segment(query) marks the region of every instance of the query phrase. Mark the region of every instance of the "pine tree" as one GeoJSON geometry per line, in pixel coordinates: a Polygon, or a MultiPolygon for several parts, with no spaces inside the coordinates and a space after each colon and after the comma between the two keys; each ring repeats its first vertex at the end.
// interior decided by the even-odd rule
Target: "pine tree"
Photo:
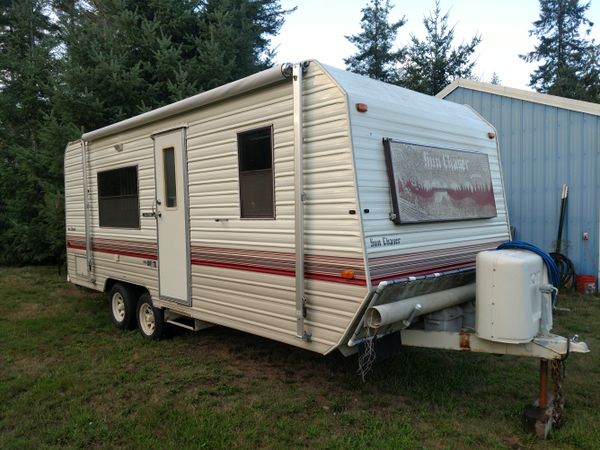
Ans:
{"type": "Polygon", "coordinates": [[[63,153],[66,143],[91,130],[197,93],[270,66],[273,54],[269,38],[278,32],[288,11],[282,10],[279,0],[103,0],[14,0],[0,3],[0,264],[48,263],[59,259],[64,251],[63,153]]]}
{"type": "Polygon", "coordinates": [[[600,45],[596,45],[591,47],[586,59],[586,64],[584,67],[582,80],[586,91],[584,99],[591,102],[600,103],[600,45]]]}
{"type": "Polygon", "coordinates": [[[55,68],[51,52],[56,43],[51,34],[53,26],[44,12],[48,2],[41,0],[17,0],[0,5],[0,118],[2,125],[0,137],[2,144],[25,144],[29,146],[34,142],[38,124],[42,116],[49,111],[48,95],[51,88],[53,75],[55,68]]]}
{"type": "Polygon", "coordinates": [[[358,48],[357,53],[344,60],[347,69],[353,72],[386,82],[396,83],[398,79],[398,65],[404,54],[403,49],[393,50],[398,30],[406,23],[405,16],[393,23],[389,23],[389,14],[392,8],[388,0],[371,0],[368,6],[361,10],[363,14],[361,21],[362,33],[345,37],[358,48]]]}
{"type": "Polygon", "coordinates": [[[62,247],[56,244],[56,236],[49,227],[60,228],[63,235],[61,206],[46,195],[48,181],[54,186],[55,199],[62,199],[62,164],[57,164],[62,150],[47,146],[40,133],[45,127],[52,108],[51,100],[55,89],[57,62],[54,56],[57,44],[56,29],[49,15],[49,1],[37,0],[16,0],[0,6],[0,264],[16,264],[52,262],[62,253],[62,247]],[[48,209],[48,202],[52,203],[52,208],[48,209]]]}
{"type": "Polygon", "coordinates": [[[66,62],[64,74],[63,111],[72,111],[79,123],[87,130],[96,128],[181,99],[261,70],[271,66],[270,37],[278,32],[288,11],[282,10],[279,0],[207,0],[200,2],[193,0],[106,0],[89,5],[77,1],[72,8],[65,8],[60,18],[66,45],[66,62]]]}
{"type": "Polygon", "coordinates": [[[476,35],[469,42],[453,47],[454,28],[448,25],[449,11],[442,15],[439,0],[436,0],[434,9],[428,16],[424,17],[423,21],[427,34],[424,40],[420,40],[413,35],[407,53],[402,80],[403,86],[431,95],[435,95],[454,80],[458,78],[471,78],[475,62],[471,58],[477,46],[481,41],[481,37],[476,35]]]}
{"type": "Polygon", "coordinates": [[[94,129],[179,99],[173,96],[174,92],[184,97],[197,92],[199,88],[187,66],[196,53],[194,45],[189,36],[199,35],[199,14],[194,11],[195,1],[151,0],[147,2],[132,0],[105,0],[90,4],[75,2],[62,10],[60,16],[61,31],[65,45],[64,69],[62,73],[62,87],[56,99],[60,112],[60,120],[79,124],[86,130],[94,129]]]}
{"type": "Polygon", "coordinates": [[[279,0],[206,0],[203,7],[200,34],[196,41],[199,54],[198,59],[200,63],[198,76],[204,89],[209,89],[230,81],[238,79],[272,66],[274,53],[270,46],[270,36],[275,36],[283,25],[285,16],[296,9],[286,10],[282,9],[279,0]]]}
{"type": "Polygon", "coordinates": [[[499,85],[501,84],[501,80],[497,72],[494,72],[493,71],[492,76],[489,82],[493,85],[499,85]]]}
{"type": "Polygon", "coordinates": [[[552,94],[575,99],[592,100],[597,96],[596,91],[598,70],[597,45],[581,36],[582,28],[589,27],[583,33],[589,34],[593,23],[584,16],[591,3],[581,4],[579,0],[540,0],[540,18],[533,23],[534,27],[529,33],[538,39],[538,44],[533,51],[519,57],[528,62],[541,62],[540,66],[531,74],[529,85],[539,92],[552,94]]]}

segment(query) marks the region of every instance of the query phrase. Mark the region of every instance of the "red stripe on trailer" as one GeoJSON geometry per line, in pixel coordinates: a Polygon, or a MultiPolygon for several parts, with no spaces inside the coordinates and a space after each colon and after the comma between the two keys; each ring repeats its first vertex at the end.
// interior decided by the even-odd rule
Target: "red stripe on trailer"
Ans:
{"type": "Polygon", "coordinates": [[[455,269],[462,269],[474,266],[477,253],[481,251],[495,249],[502,241],[495,242],[454,247],[382,257],[373,257],[369,258],[369,266],[372,283],[375,284],[382,281],[395,279],[410,276],[417,276],[455,269]]]}
{"type": "MultiPolygon", "coordinates": [[[[250,266],[242,264],[226,263],[202,260],[192,259],[192,265],[215,267],[235,270],[239,270],[271,274],[283,276],[295,277],[295,271],[284,270],[265,267],[250,266]]],[[[313,280],[332,282],[356,285],[366,286],[366,280],[362,279],[345,279],[340,276],[336,276],[307,272],[305,272],[305,279],[315,279],[313,280]]]]}
{"type": "MultiPolygon", "coordinates": [[[[499,243],[494,242],[396,255],[370,258],[369,264],[372,277],[371,281],[374,286],[382,281],[414,276],[420,276],[449,270],[474,268],[476,254],[480,251],[495,248],[499,243]]],[[[191,249],[191,263],[195,265],[272,274],[291,277],[295,277],[295,267],[294,253],[287,252],[196,246],[191,249]]],[[[362,258],[313,255],[306,255],[306,278],[316,280],[364,286],[366,282],[362,258]],[[353,270],[356,276],[351,279],[341,278],[341,270],[353,270]]],[[[96,238],[93,242],[92,251],[153,260],[157,260],[156,243],[152,242],[131,241],[96,238]]],[[[79,238],[67,238],[67,248],[85,250],[85,241],[79,238]]]]}
{"type": "Polygon", "coordinates": [[[76,244],[69,242],[67,242],[67,248],[75,249],[80,250],[86,250],[86,249],[85,245],[76,244]]]}
{"type": "MultiPolygon", "coordinates": [[[[273,266],[261,266],[238,263],[199,259],[191,259],[192,265],[216,267],[235,270],[240,270],[278,275],[282,276],[295,277],[295,271],[272,267],[273,266]]],[[[346,279],[340,277],[342,276],[306,271],[305,278],[315,280],[365,286],[367,281],[364,278],[346,279]]],[[[97,252],[141,258],[153,260],[157,260],[157,256],[152,254],[121,250],[97,245],[93,245],[92,250],[97,252]]],[[[85,245],[68,241],[66,246],[72,249],[85,250],[85,245]]],[[[291,254],[283,253],[279,256],[287,257],[291,254]]],[[[116,244],[126,242],[118,241],[111,241],[116,244]]],[[[334,257],[324,257],[333,261],[334,257]]],[[[241,258],[249,256],[247,255],[240,255],[241,258]]],[[[277,252],[270,252],[276,255],[277,252]]]]}
{"type": "MultiPolygon", "coordinates": [[[[94,245],[92,247],[92,251],[103,253],[114,254],[125,256],[134,257],[152,260],[157,260],[156,254],[152,254],[139,252],[112,249],[94,245]]],[[[85,245],[75,244],[67,241],[67,247],[72,249],[85,250],[85,245]]]]}
{"type": "Polygon", "coordinates": [[[440,272],[447,272],[452,270],[463,269],[475,269],[475,261],[471,261],[463,264],[450,265],[446,266],[441,266],[434,269],[430,269],[422,271],[416,272],[408,272],[404,273],[400,272],[392,276],[388,276],[384,277],[374,278],[371,280],[373,285],[376,285],[383,281],[389,281],[401,278],[422,276],[429,275],[440,272]]]}

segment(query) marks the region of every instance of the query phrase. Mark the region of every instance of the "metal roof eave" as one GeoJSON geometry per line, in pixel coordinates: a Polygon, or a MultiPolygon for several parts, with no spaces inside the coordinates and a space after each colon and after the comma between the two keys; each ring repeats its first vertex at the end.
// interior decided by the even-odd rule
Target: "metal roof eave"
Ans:
{"type": "Polygon", "coordinates": [[[443,99],[459,87],[497,95],[565,109],[600,116],[600,104],[570,99],[562,97],[530,91],[475,81],[461,78],[453,82],[437,94],[436,97],[443,99]]]}

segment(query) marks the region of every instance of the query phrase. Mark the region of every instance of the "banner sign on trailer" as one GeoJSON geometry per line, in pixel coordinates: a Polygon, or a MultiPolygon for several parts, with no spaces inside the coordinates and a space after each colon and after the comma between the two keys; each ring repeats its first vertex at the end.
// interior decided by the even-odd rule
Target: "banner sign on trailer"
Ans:
{"type": "Polygon", "coordinates": [[[497,214],[488,156],[481,153],[412,144],[384,138],[384,146],[387,168],[391,186],[395,223],[399,224],[495,218],[497,214]]]}

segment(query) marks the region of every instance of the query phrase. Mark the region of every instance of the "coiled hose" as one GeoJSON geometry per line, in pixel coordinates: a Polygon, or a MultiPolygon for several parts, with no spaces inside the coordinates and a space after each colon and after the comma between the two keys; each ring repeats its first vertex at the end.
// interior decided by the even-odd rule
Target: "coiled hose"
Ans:
{"type": "Polygon", "coordinates": [[[574,266],[571,260],[567,257],[561,253],[551,252],[550,255],[554,261],[558,269],[560,275],[561,283],[561,287],[567,289],[571,289],[575,287],[576,281],[576,274],[574,266]]]}
{"type": "MultiPolygon", "coordinates": [[[[539,255],[543,260],[547,268],[550,283],[557,289],[561,286],[561,278],[557,267],[551,255],[535,245],[528,242],[517,240],[504,243],[497,247],[497,249],[517,249],[530,251],[539,255]]],[[[556,293],[554,291],[552,296],[553,304],[555,301],[556,293]]]]}

